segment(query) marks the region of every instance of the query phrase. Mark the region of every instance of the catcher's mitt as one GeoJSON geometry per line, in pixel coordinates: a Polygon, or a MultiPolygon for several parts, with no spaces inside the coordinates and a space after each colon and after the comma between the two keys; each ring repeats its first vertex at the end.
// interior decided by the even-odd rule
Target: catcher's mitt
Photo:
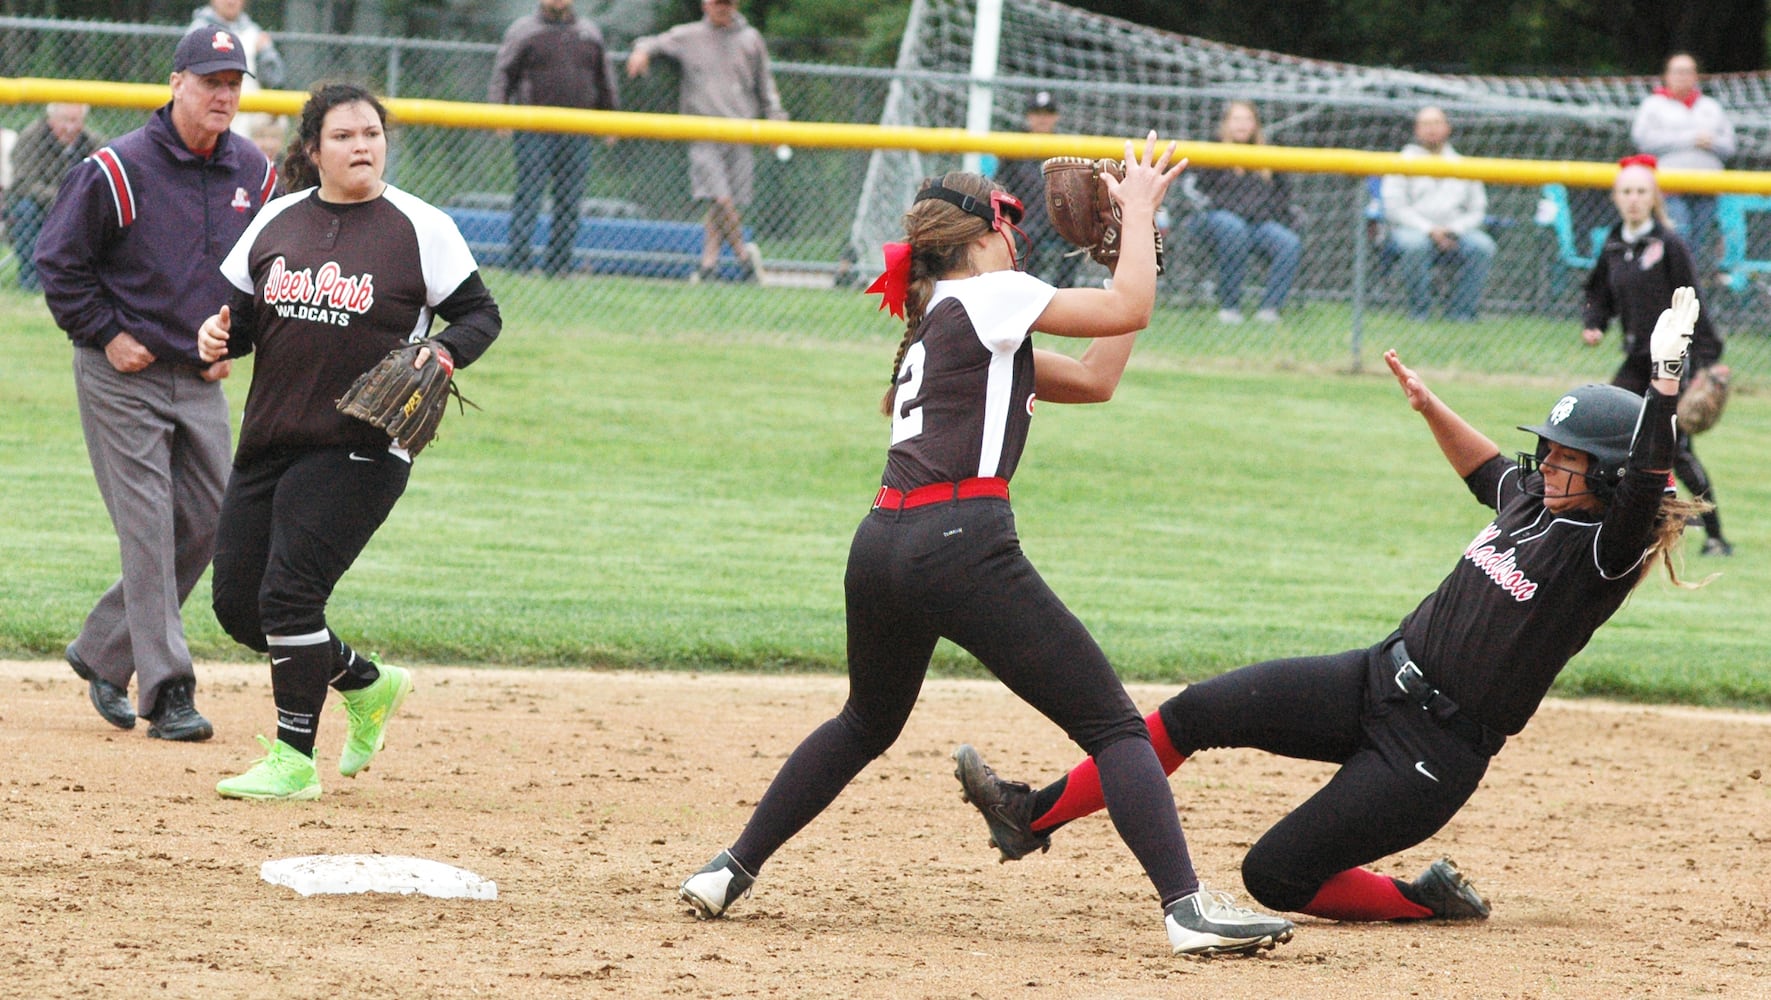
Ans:
{"type": "Polygon", "coordinates": [[[419,341],[394,349],[371,369],[359,376],[336,404],[338,411],[384,429],[396,443],[415,456],[434,438],[450,395],[465,403],[451,380],[454,366],[443,349],[429,341],[419,341]],[[426,347],[431,353],[422,367],[414,368],[416,357],[426,347]]]}
{"type": "MultiPolygon", "coordinates": [[[[1066,240],[1089,254],[1091,258],[1112,270],[1116,267],[1120,251],[1122,218],[1119,207],[1110,197],[1102,174],[1111,173],[1116,180],[1124,178],[1124,166],[1121,160],[1061,156],[1048,159],[1041,165],[1046,189],[1047,214],[1055,231],[1066,240]]],[[[1154,233],[1158,275],[1163,272],[1163,251],[1160,231],[1154,233]]]]}
{"type": "Polygon", "coordinates": [[[1729,398],[1730,370],[1725,366],[1712,366],[1698,371],[1684,389],[1677,404],[1677,422],[1680,429],[1691,435],[1699,434],[1713,427],[1719,420],[1729,398]]]}

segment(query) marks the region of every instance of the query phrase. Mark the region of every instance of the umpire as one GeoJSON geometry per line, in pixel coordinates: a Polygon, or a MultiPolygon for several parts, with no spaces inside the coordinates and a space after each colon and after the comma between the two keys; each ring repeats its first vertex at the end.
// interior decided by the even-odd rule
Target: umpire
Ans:
{"type": "Polygon", "coordinates": [[[75,347],[73,368],[81,424],[95,477],[119,540],[122,574],[95,605],[65,654],[102,718],[121,729],[133,729],[137,717],[126,696],[132,674],[137,679],[137,706],[154,738],[185,741],[210,739],[213,727],[194,707],[195,672],[182,627],[180,607],[210,562],[229,461],[228,407],[219,382],[230,373],[230,361],[207,364],[197,356],[196,329],[230,293],[219,265],[269,195],[276,173],[252,142],[230,133],[247,67],[245,48],[233,32],[207,25],[186,35],[177,45],[170,79],[171,99],[142,127],[103,147],[70,172],[46,218],[34,257],[50,311],[75,347]]]}

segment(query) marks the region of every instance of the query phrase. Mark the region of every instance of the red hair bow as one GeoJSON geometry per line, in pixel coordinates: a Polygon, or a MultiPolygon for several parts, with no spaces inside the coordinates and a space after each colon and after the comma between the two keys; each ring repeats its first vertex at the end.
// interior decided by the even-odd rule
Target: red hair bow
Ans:
{"type": "Polygon", "coordinates": [[[1627,168],[1633,166],[1642,166],[1652,170],[1657,170],[1657,158],[1651,154],[1644,153],[1627,156],[1619,160],[1617,165],[1621,168],[1627,168]]]}
{"type": "Polygon", "coordinates": [[[886,243],[883,248],[886,268],[864,292],[869,294],[878,293],[882,295],[880,309],[889,309],[891,315],[899,319],[905,319],[905,304],[910,280],[912,248],[908,243],[886,243]]]}

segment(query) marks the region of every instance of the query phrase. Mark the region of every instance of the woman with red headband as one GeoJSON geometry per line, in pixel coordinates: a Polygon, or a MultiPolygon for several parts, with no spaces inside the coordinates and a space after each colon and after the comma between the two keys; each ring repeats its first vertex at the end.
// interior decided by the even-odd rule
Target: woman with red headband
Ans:
{"type": "MultiPolygon", "coordinates": [[[[1170,945],[1178,954],[1252,950],[1290,939],[1292,924],[1233,906],[1221,895],[1201,890],[1187,854],[1171,791],[1138,712],[1094,639],[1045,584],[1019,547],[1007,488],[1024,446],[1035,398],[1062,403],[1102,402],[1111,397],[1153,305],[1156,269],[1154,240],[1125,240],[1110,289],[1057,289],[1017,269],[1019,201],[977,174],[957,172],[924,181],[904,219],[907,242],[886,246],[887,271],[872,288],[906,324],[885,402],[892,429],[881,488],[853,540],[845,579],[850,692],[841,712],[806,737],[777,774],[737,841],[683,883],[679,894],[704,918],[717,917],[751,888],[762,866],[786,841],[822,812],[864,767],[893,744],[908,718],[938,639],[946,638],[965,649],[1023,699],[1055,722],[1099,763],[1107,808],[1162,899],[1170,945]],[[1032,331],[1095,340],[1079,358],[1032,348],[1032,331]]],[[[1170,165],[1171,148],[1157,157],[1152,132],[1139,159],[1128,142],[1124,180],[1107,182],[1127,233],[1154,233],[1154,214],[1185,161],[1170,165]]]]}
{"type": "MultiPolygon", "coordinates": [[[[1620,321],[1624,359],[1610,382],[1634,393],[1643,393],[1650,379],[1650,338],[1659,314],[1675,287],[1700,286],[1690,246],[1672,227],[1657,180],[1655,157],[1641,153],[1623,159],[1612,189],[1612,200],[1620,219],[1608,234],[1586,285],[1583,338],[1588,347],[1599,345],[1613,316],[1620,321]]],[[[1707,556],[1730,556],[1734,550],[1723,534],[1713,486],[1706,470],[1693,451],[1689,434],[1679,431],[1674,468],[1677,477],[1694,495],[1712,506],[1701,518],[1707,537],[1700,553],[1707,556]]],[[[1727,378],[1728,368],[1718,365],[1724,345],[1707,315],[1699,315],[1691,345],[1691,364],[1685,374],[1686,385],[1698,371],[1713,368],[1714,375],[1727,378]]]]}

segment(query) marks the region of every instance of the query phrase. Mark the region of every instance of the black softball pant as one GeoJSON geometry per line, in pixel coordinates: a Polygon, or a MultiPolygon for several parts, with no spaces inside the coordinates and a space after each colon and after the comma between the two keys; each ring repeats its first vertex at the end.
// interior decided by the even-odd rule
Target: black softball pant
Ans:
{"type": "Polygon", "coordinates": [[[233,469],[222,502],[212,581],[214,610],[220,624],[236,642],[263,653],[268,650],[266,635],[306,635],[326,630],[325,609],[334,588],[383,522],[407,485],[411,464],[384,450],[339,448],[274,455],[233,469]]]}
{"type": "Polygon", "coordinates": [[[1249,747],[1288,757],[1341,764],[1329,782],[1265,833],[1244,857],[1242,878],[1250,894],[1264,906],[1287,913],[1301,911],[1328,879],[1425,841],[1445,825],[1475,792],[1491,758],[1442,727],[1398,689],[1386,642],[1373,647],[1330,655],[1274,660],[1241,668],[1186,688],[1158,708],[1173,744],[1184,756],[1218,747],[1249,747]]]}
{"type": "Polygon", "coordinates": [[[1020,548],[1008,502],[978,498],[899,511],[875,510],[861,523],[852,543],[845,579],[850,692],[840,713],[806,738],[777,775],[731,853],[754,874],[777,849],[828,806],[856,774],[895,742],[914,707],[936,642],[944,636],[969,652],[1016,694],[1055,723],[1101,764],[1105,797],[1115,823],[1163,897],[1177,898],[1196,887],[1172,798],[1141,717],[1097,643],[1044,582],[1020,548]]]}

